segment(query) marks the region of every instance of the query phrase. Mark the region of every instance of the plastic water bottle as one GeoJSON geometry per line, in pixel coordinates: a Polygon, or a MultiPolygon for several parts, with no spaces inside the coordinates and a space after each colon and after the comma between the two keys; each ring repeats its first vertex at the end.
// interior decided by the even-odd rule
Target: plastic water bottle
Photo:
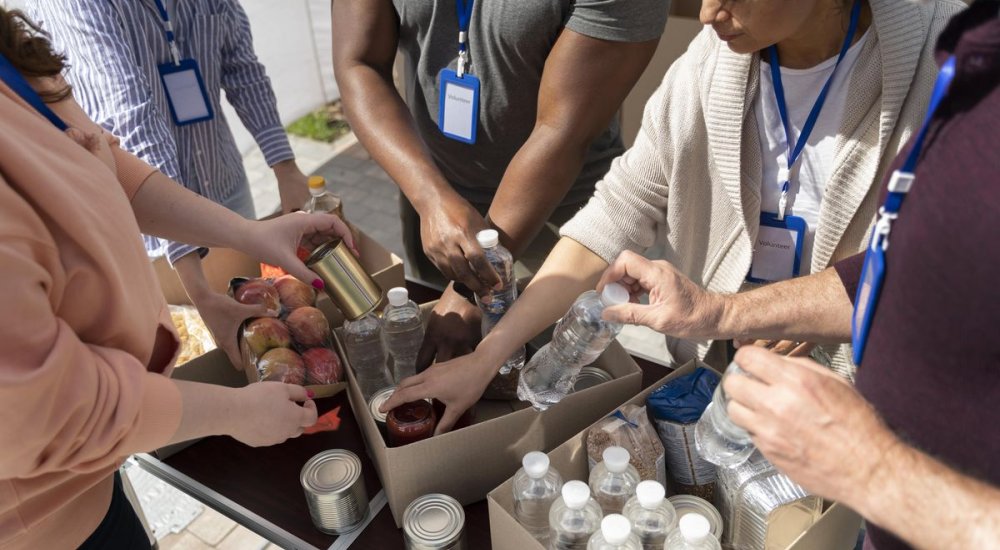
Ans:
{"type": "Polygon", "coordinates": [[[678,529],[674,530],[667,538],[664,550],[721,550],[721,545],[717,538],[711,533],[709,521],[702,515],[695,513],[688,513],[680,518],[678,529]]]}
{"type": "Polygon", "coordinates": [[[553,503],[549,516],[549,550],[586,550],[589,539],[599,528],[602,520],[602,513],[599,504],[591,497],[589,487],[583,482],[574,480],[565,483],[561,491],[561,496],[553,503]]]}
{"type": "Polygon", "coordinates": [[[627,518],[618,514],[612,514],[603,518],[600,531],[592,535],[587,547],[588,550],[643,550],[638,537],[632,533],[631,526],[627,518]]]}
{"type": "Polygon", "coordinates": [[[630,522],[633,532],[638,538],[644,550],[662,550],[668,535],[677,527],[677,514],[674,507],[665,497],[665,489],[659,482],[651,480],[641,481],[637,486],[635,495],[624,505],[623,514],[630,522]]]}
{"type": "Polygon", "coordinates": [[[596,291],[588,291],[581,295],[554,329],[552,341],[541,348],[532,358],[522,372],[518,385],[518,397],[523,401],[529,401],[537,410],[545,410],[572,392],[576,378],[581,369],[595,361],[611,343],[621,330],[624,325],[603,320],[602,313],[606,307],[629,302],[629,293],[624,287],[616,283],[609,283],[599,295],[596,291]]]}
{"type": "Polygon", "coordinates": [[[613,446],[605,449],[602,454],[602,461],[590,472],[589,483],[590,488],[605,514],[621,514],[626,502],[635,494],[636,488],[640,481],[640,477],[635,467],[630,464],[630,454],[625,448],[613,446]]]}
{"type": "Polygon", "coordinates": [[[708,405],[695,427],[695,441],[698,452],[704,459],[713,464],[727,468],[735,467],[746,461],[755,449],[749,433],[731,421],[727,411],[728,399],[722,386],[728,377],[736,375],[748,375],[733,362],[727,368],[722,379],[714,391],[712,401],[708,405]]]}
{"type": "Polygon", "coordinates": [[[379,318],[374,314],[369,314],[354,321],[345,322],[344,328],[346,352],[355,376],[366,401],[379,390],[392,385],[391,376],[386,367],[381,338],[382,327],[379,318]]]}
{"type": "MultiPolygon", "coordinates": [[[[487,259],[500,277],[502,288],[498,290],[490,290],[484,297],[476,296],[476,301],[482,312],[482,319],[481,328],[483,338],[487,335],[514,303],[517,297],[517,288],[514,273],[514,261],[509,251],[499,244],[499,236],[496,230],[488,229],[477,233],[478,244],[483,248],[487,259]]],[[[525,347],[522,346],[505,361],[498,374],[504,375],[509,374],[512,369],[520,369],[524,367],[525,361],[525,347]]]]}
{"type": "Polygon", "coordinates": [[[535,451],[526,454],[522,461],[523,467],[515,474],[513,484],[515,518],[531,535],[544,544],[546,543],[549,535],[549,513],[555,500],[559,497],[563,484],[562,476],[550,465],[549,458],[544,453],[535,451]]]}
{"type": "Polygon", "coordinates": [[[416,374],[416,359],[424,339],[424,328],[419,307],[415,302],[409,300],[408,291],[402,287],[394,287],[387,292],[389,304],[383,314],[383,338],[386,351],[392,359],[394,380],[398,384],[402,379],[416,374]]]}

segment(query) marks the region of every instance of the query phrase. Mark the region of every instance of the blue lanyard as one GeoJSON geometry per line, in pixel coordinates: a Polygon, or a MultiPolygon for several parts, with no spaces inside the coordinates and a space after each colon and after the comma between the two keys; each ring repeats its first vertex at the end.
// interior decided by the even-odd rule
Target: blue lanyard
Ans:
{"type": "Polygon", "coordinates": [[[0,79],[4,82],[24,100],[32,106],[37,111],[44,116],[57,128],[61,131],[66,131],[68,127],[65,122],[48,107],[39,95],[30,85],[13,64],[4,56],[0,53],[0,79]]]}
{"type": "Polygon", "coordinates": [[[166,38],[171,52],[171,56],[175,65],[180,65],[180,55],[179,50],[176,44],[176,39],[173,27],[173,25],[168,12],[162,0],[154,0],[156,6],[164,25],[166,38]]]}
{"type": "Polygon", "coordinates": [[[821,90],[794,146],[791,142],[790,125],[781,77],[777,48],[773,45],[768,48],[772,80],[776,102],[786,137],[787,155],[787,173],[782,185],[778,216],[779,221],[784,218],[790,184],[788,179],[793,167],[801,154],[816,123],[819,115],[835,76],[837,68],[849,50],[859,22],[862,4],[861,0],[855,0],[851,11],[849,28],[835,65],[825,84],[821,90]]]}
{"type": "Polygon", "coordinates": [[[474,2],[474,0],[455,0],[459,29],[459,57],[456,74],[460,78],[464,77],[465,70],[468,63],[468,54],[467,49],[468,33],[470,26],[474,2]]]}

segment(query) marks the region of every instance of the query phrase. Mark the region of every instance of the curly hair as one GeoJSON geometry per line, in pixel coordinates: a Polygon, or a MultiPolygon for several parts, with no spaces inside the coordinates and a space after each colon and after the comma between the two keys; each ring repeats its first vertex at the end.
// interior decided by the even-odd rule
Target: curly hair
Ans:
{"type": "MultiPolygon", "coordinates": [[[[66,66],[66,57],[53,51],[48,34],[19,10],[10,10],[0,7],[0,53],[5,57],[26,77],[57,77],[66,66]]],[[[71,87],[65,85],[56,90],[40,91],[43,100],[50,103],[60,101],[71,94],[71,87]]]]}

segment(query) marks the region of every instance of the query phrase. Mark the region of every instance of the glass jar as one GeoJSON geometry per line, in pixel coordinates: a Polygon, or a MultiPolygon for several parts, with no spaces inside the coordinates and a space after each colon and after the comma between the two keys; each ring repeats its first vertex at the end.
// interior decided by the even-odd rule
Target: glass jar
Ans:
{"type": "Polygon", "coordinates": [[[425,400],[421,400],[400,405],[387,413],[386,423],[389,446],[398,447],[429,438],[433,435],[437,422],[437,416],[431,403],[425,400]]]}

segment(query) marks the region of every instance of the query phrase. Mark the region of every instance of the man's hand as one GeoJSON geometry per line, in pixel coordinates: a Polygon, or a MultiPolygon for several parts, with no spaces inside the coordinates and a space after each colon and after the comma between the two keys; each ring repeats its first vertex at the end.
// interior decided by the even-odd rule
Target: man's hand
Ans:
{"type": "Polygon", "coordinates": [[[883,423],[874,410],[846,380],[807,359],[782,357],[756,346],[745,346],[738,351],[735,362],[751,376],[727,376],[724,388],[730,399],[728,411],[733,421],[750,432],[754,443],[777,468],[811,492],[830,499],[848,502],[869,487],[878,475],[884,456],[900,443],[883,423]]]}
{"type": "Polygon", "coordinates": [[[235,370],[243,370],[242,358],[238,342],[240,329],[244,321],[251,318],[262,317],[276,317],[279,311],[267,311],[266,305],[258,304],[241,304],[227,295],[209,291],[192,300],[219,348],[223,349],[235,370]]]}
{"type": "Polygon", "coordinates": [[[486,258],[483,250],[476,241],[476,234],[480,231],[489,228],[484,217],[464,199],[456,196],[435,204],[433,209],[426,209],[420,212],[421,238],[425,254],[449,280],[461,282],[479,295],[500,284],[500,278],[486,258]]]}
{"type": "Polygon", "coordinates": [[[444,362],[472,352],[481,337],[481,312],[479,308],[470,303],[449,286],[431,313],[425,333],[424,341],[417,358],[417,372],[424,370],[435,361],[444,362]]]}
{"type": "Polygon", "coordinates": [[[238,249],[254,258],[271,265],[281,267],[288,273],[318,289],[323,289],[323,281],[298,258],[296,251],[300,244],[311,249],[336,237],[341,237],[356,256],[358,253],[353,238],[346,224],[337,215],[322,213],[309,214],[298,212],[267,220],[248,223],[245,234],[241,236],[238,249]]]}
{"type": "Polygon", "coordinates": [[[276,177],[281,205],[283,214],[301,209],[310,200],[307,178],[298,167],[293,158],[276,164],[272,168],[276,177]]]}

